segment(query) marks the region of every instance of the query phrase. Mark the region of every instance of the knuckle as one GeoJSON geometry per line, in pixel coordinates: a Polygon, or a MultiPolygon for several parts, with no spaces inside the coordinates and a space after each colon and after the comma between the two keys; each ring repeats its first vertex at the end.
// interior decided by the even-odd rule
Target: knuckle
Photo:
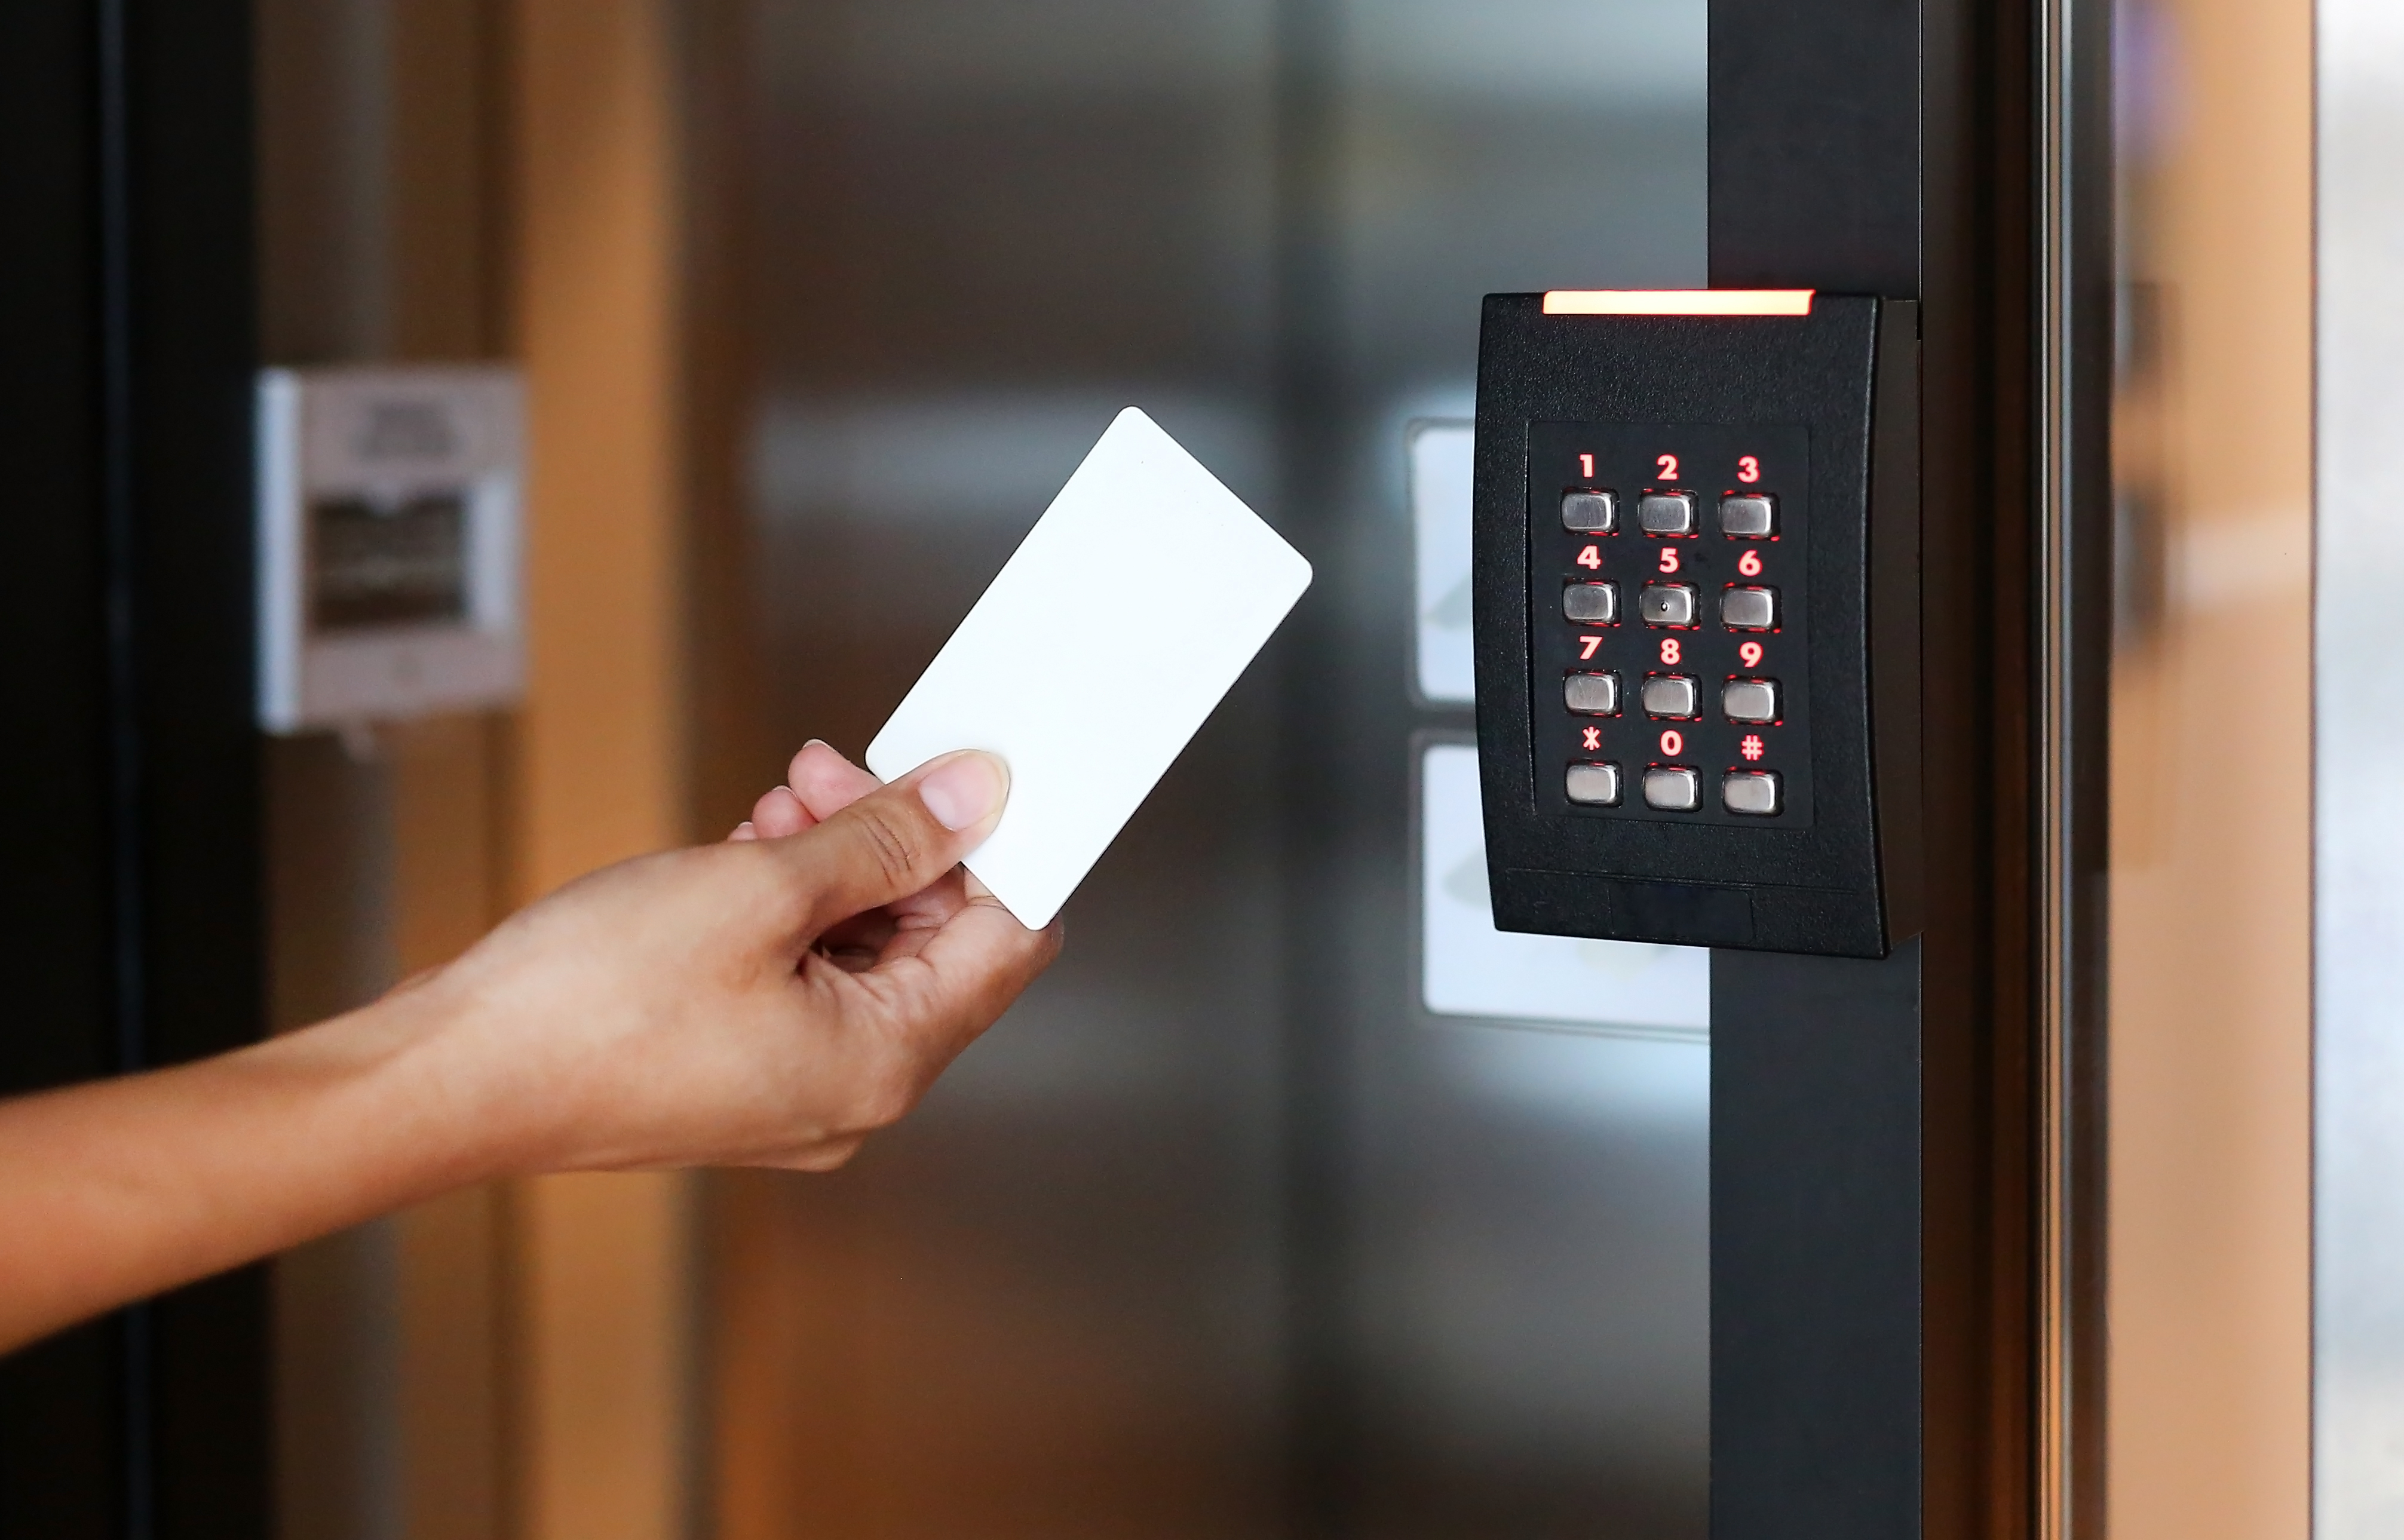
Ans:
{"type": "Polygon", "coordinates": [[[907,884],[918,871],[926,854],[924,837],[903,819],[894,816],[889,807],[863,805],[860,810],[859,822],[862,837],[883,877],[896,885],[907,884]]]}

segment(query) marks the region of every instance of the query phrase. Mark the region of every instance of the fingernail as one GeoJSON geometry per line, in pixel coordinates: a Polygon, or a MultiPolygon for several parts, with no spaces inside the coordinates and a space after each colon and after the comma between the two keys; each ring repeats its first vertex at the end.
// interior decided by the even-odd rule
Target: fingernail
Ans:
{"type": "Polygon", "coordinates": [[[920,783],[919,795],[929,812],[948,829],[958,830],[977,824],[999,806],[1006,793],[1006,773],[999,758],[981,752],[968,752],[932,771],[920,783]]]}

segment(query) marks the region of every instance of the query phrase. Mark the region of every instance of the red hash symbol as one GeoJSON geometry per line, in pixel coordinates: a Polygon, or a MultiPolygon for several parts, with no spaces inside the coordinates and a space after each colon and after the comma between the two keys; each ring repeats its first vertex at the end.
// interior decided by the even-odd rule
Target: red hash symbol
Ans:
{"type": "Polygon", "coordinates": [[[1582,739],[1583,747],[1586,750],[1592,751],[1600,749],[1600,728],[1592,726],[1583,728],[1582,739]]]}
{"type": "Polygon", "coordinates": [[[1747,762],[1755,762],[1762,759],[1766,750],[1763,739],[1757,735],[1747,734],[1740,742],[1740,753],[1747,762]]]}

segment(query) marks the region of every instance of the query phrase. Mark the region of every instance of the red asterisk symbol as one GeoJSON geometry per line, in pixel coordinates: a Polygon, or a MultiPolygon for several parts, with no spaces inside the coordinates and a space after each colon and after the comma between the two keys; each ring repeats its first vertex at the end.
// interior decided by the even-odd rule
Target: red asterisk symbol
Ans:
{"type": "Polygon", "coordinates": [[[1740,742],[1740,750],[1742,757],[1749,762],[1758,761],[1763,757],[1766,750],[1763,739],[1757,735],[1747,734],[1740,742]]]}
{"type": "Polygon", "coordinates": [[[1598,750],[1600,747],[1600,729],[1593,726],[1587,726],[1583,729],[1582,740],[1584,749],[1589,751],[1598,750]]]}

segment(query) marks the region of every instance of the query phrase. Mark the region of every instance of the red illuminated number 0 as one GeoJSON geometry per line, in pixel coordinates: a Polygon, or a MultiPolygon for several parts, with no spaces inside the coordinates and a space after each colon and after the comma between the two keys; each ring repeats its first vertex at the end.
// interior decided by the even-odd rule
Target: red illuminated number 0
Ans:
{"type": "Polygon", "coordinates": [[[1679,478],[1679,458],[1673,455],[1664,454],[1656,457],[1656,468],[1659,479],[1663,482],[1676,482],[1679,478]]]}
{"type": "MultiPolygon", "coordinates": [[[[1602,638],[1600,634],[1589,634],[1576,637],[1580,645],[1579,661],[1591,661],[1595,656],[1602,638]]],[[[1758,652],[1758,644],[1746,644],[1754,647],[1754,651],[1758,652]]]]}
{"type": "Polygon", "coordinates": [[[1680,570],[1680,553],[1676,549],[1665,547],[1658,552],[1658,570],[1664,574],[1671,574],[1680,570]]]}
{"type": "Polygon", "coordinates": [[[1576,565],[1590,570],[1599,570],[1602,564],[1598,545],[1588,544],[1582,549],[1574,560],[1576,565]]]}
{"type": "Polygon", "coordinates": [[[1582,479],[1591,481],[1595,476],[1594,456],[1590,454],[1580,454],[1578,457],[1580,461],[1582,479]]]}
{"type": "Polygon", "coordinates": [[[1738,481],[1748,484],[1758,483],[1761,478],[1760,461],[1756,456],[1745,455],[1739,458],[1738,481]]]}
{"type": "Polygon", "coordinates": [[[1738,569],[1740,574],[1747,577],[1758,576],[1762,570],[1763,565],[1757,551],[1748,549],[1740,555],[1738,564],[1738,569]]]}
{"type": "Polygon", "coordinates": [[[1682,658],[1682,650],[1680,640],[1675,637],[1663,638],[1659,646],[1659,657],[1662,664],[1674,665],[1680,663],[1682,658]]]}
{"type": "Polygon", "coordinates": [[[1739,653],[1742,665],[1748,668],[1757,667],[1760,664],[1764,654],[1763,645],[1757,642],[1748,641],[1740,645],[1739,653]]]}
{"type": "Polygon", "coordinates": [[[1666,756],[1676,757],[1682,753],[1684,746],[1682,734],[1675,729],[1663,731],[1659,740],[1661,752],[1666,756]]]}

